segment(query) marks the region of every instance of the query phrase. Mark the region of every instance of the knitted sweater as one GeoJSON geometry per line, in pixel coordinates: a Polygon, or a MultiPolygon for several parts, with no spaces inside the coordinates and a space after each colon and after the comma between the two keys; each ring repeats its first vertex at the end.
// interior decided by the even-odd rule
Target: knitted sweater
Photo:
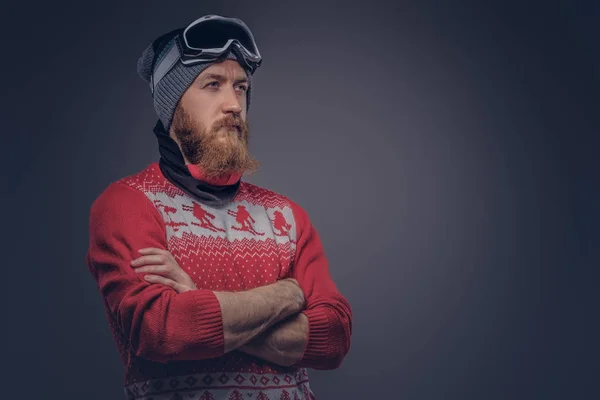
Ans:
{"type": "Polygon", "coordinates": [[[112,183],[93,203],[90,218],[90,246],[87,257],[88,267],[99,288],[111,329],[125,367],[124,386],[127,397],[138,399],[313,399],[306,368],[335,369],[349,350],[351,330],[351,308],[332,281],[320,239],[307,214],[300,206],[284,196],[242,181],[233,201],[221,208],[212,208],[197,202],[165,178],[156,162],[141,172],[112,183]],[[293,367],[282,367],[238,351],[224,352],[224,336],[220,305],[213,291],[242,291],[269,284],[293,276],[299,283],[306,297],[305,313],[309,326],[308,342],[301,360],[293,367]],[[148,247],[167,249],[199,289],[179,294],[169,287],[147,282],[130,267],[130,260],[139,257],[137,250],[148,247]]]}

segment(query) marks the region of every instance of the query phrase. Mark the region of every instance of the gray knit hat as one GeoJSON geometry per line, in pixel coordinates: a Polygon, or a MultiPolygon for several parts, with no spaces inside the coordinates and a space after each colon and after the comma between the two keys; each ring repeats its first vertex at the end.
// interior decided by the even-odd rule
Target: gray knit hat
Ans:
{"type": "MultiPolygon", "coordinates": [[[[174,112],[179,101],[185,92],[201,72],[213,64],[229,59],[239,61],[233,51],[231,51],[214,62],[201,63],[186,66],[179,60],[161,80],[157,85],[153,95],[153,102],[155,110],[167,133],[171,124],[174,112]]],[[[182,29],[178,29],[165,34],[155,40],[145,48],[137,63],[137,72],[149,85],[154,69],[175,43],[175,37],[182,29]]],[[[245,68],[248,77],[247,104],[247,110],[250,106],[251,94],[251,71],[245,68]]],[[[240,61],[240,65],[244,67],[244,63],[240,61]]]]}

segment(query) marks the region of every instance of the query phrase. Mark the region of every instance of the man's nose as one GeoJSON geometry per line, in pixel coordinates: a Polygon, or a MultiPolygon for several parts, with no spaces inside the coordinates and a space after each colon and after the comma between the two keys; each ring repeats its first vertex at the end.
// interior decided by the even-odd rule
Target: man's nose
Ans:
{"type": "Polygon", "coordinates": [[[237,93],[233,87],[230,87],[226,90],[225,90],[223,102],[222,107],[224,113],[228,113],[241,114],[242,109],[239,98],[237,93]]]}

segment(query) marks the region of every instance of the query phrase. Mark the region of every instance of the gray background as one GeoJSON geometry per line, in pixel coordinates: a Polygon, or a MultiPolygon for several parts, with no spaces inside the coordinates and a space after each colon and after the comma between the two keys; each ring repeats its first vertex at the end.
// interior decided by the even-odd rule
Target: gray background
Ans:
{"type": "Polygon", "coordinates": [[[110,182],[138,171],[158,158],[152,129],[155,119],[148,87],[135,73],[136,59],[150,40],[207,12],[242,17],[254,32],[265,60],[255,77],[251,118],[251,147],[263,168],[248,180],[291,197],[308,211],[324,242],[334,278],[354,309],[354,330],[351,350],[340,370],[310,373],[318,399],[499,399],[598,398],[598,272],[598,111],[599,105],[598,2],[376,2],[354,3],[259,1],[15,2],[2,12],[2,80],[4,248],[2,252],[4,321],[2,398],[122,399],[122,367],[102,309],[99,293],[85,265],[89,205],[110,182]]]}

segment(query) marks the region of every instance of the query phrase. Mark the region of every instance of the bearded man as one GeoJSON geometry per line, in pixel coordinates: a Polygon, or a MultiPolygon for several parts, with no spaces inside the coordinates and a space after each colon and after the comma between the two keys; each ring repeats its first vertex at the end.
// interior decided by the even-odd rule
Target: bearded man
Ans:
{"type": "Polygon", "coordinates": [[[241,180],[244,174],[256,171],[259,163],[249,154],[247,114],[251,98],[251,78],[262,61],[252,33],[243,20],[210,14],[156,39],[145,49],[138,62],[138,73],[150,86],[158,121],[154,129],[159,145],[160,159],[140,172],[111,183],[92,204],[90,219],[90,244],[86,263],[98,286],[112,332],[125,367],[124,388],[128,399],[314,399],[306,369],[337,369],[349,350],[351,333],[351,307],[333,283],[320,239],[304,209],[287,197],[241,180]]]}

